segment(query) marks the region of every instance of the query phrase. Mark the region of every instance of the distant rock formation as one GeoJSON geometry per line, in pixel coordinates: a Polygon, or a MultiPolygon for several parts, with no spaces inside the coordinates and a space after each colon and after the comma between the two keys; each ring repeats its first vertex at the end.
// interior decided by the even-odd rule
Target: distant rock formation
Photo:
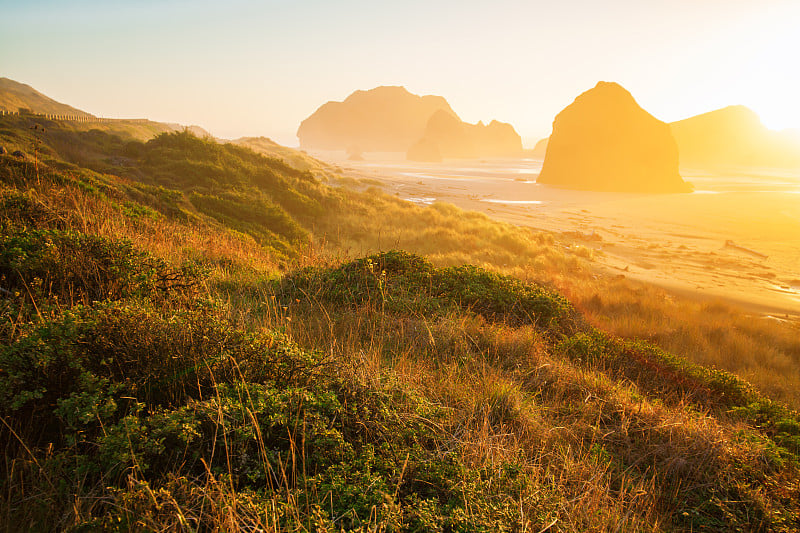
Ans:
{"type": "Polygon", "coordinates": [[[327,102],[301,123],[297,132],[301,148],[315,150],[344,150],[353,145],[357,145],[365,152],[383,151],[404,152],[419,139],[430,117],[438,110],[456,116],[444,98],[432,95],[422,96],[415,95],[398,86],[383,86],[371,90],[354,92],[342,102],[327,102]]]}
{"type": "Polygon", "coordinates": [[[347,150],[348,160],[355,161],[364,161],[363,152],[361,148],[357,145],[351,145],[347,150]]]}
{"type": "Polygon", "coordinates": [[[629,92],[616,83],[599,82],[596,86],[580,95],[556,116],[538,182],[568,188],[601,191],[666,193],[691,191],[691,186],[684,182],[678,171],[678,149],[668,125],[652,116],[640,107],[629,92]]]}
{"type": "Polygon", "coordinates": [[[477,157],[517,157],[521,155],[522,151],[522,140],[511,124],[492,120],[487,126],[480,122],[475,125],[469,125],[469,129],[471,133],[477,152],[477,157]]]}
{"type": "Polygon", "coordinates": [[[364,152],[405,152],[410,160],[433,162],[446,158],[458,158],[520,156],[522,152],[521,138],[510,124],[493,121],[489,125],[464,123],[456,114],[444,98],[430,95],[420,96],[410,93],[403,87],[392,86],[354,92],[343,101],[326,103],[301,123],[297,133],[301,148],[313,150],[346,150],[356,145],[364,152]]]}
{"type": "MultiPolygon", "coordinates": [[[[427,123],[422,137],[418,143],[427,145],[429,151],[437,151],[441,157],[462,158],[475,157],[476,151],[472,137],[469,131],[469,125],[464,123],[456,116],[443,112],[436,112],[430,118],[427,123]]],[[[406,155],[411,159],[410,153],[406,155]]]]}
{"type": "Polygon", "coordinates": [[[437,163],[442,161],[443,159],[436,143],[431,141],[426,138],[423,138],[409,148],[406,155],[407,159],[411,161],[426,162],[432,162],[437,163]]]}
{"type": "Polygon", "coordinates": [[[737,166],[761,166],[791,168],[800,167],[800,139],[792,131],[778,132],[767,129],[761,122],[757,114],[745,106],[731,106],[671,123],[671,128],[679,149],[681,165],[704,167],[737,166]]]}
{"type": "Polygon", "coordinates": [[[438,111],[430,117],[422,137],[407,153],[408,160],[435,161],[444,158],[510,157],[520,156],[522,152],[521,138],[510,124],[493,121],[487,126],[480,122],[474,125],[461,121],[456,115],[438,111]]]}
{"type": "Polygon", "coordinates": [[[541,139],[537,142],[532,151],[531,154],[532,157],[543,159],[545,157],[547,148],[549,141],[549,137],[541,139]]]}

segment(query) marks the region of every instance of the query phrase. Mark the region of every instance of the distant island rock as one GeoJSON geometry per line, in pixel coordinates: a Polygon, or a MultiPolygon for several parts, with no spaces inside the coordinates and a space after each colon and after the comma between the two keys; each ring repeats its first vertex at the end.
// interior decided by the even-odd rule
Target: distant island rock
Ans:
{"type": "Polygon", "coordinates": [[[681,165],[703,167],[746,166],[790,168],[800,167],[800,139],[794,131],[779,132],[770,130],[764,126],[756,113],[745,106],[738,105],[727,107],[671,123],[671,128],[679,149],[681,165]]]}
{"type": "MultiPolygon", "coordinates": [[[[679,150],[679,163],[681,167],[713,168],[742,167],[800,168],[800,131],[788,129],[781,131],[770,130],[765,127],[756,113],[743,105],[734,105],[673,122],[669,124],[679,150]]],[[[532,152],[533,157],[544,158],[550,137],[539,140],[532,152]]]]}
{"type": "Polygon", "coordinates": [[[602,82],[580,95],[556,116],[538,182],[566,188],[601,191],[664,193],[691,191],[691,186],[683,181],[678,171],[678,148],[669,126],[648,113],[638,105],[630,93],[617,83],[602,82]]]}
{"type": "Polygon", "coordinates": [[[470,124],[462,121],[443,97],[431,95],[417,96],[398,86],[384,86],[365,91],[356,91],[341,102],[327,102],[301,123],[297,133],[301,148],[309,150],[333,150],[346,151],[357,145],[362,152],[405,152],[409,160],[437,162],[445,158],[516,157],[522,154],[521,138],[510,124],[493,121],[486,126],[481,122],[470,124]]]}
{"type": "Polygon", "coordinates": [[[438,111],[455,115],[444,97],[430,95],[420,96],[408,92],[403,86],[383,86],[366,91],[356,91],[341,102],[327,102],[301,123],[297,132],[301,148],[312,150],[345,150],[356,144],[364,152],[386,151],[391,152],[404,152],[419,139],[431,115],[438,111]]]}
{"type": "Polygon", "coordinates": [[[537,158],[543,159],[545,157],[547,148],[549,141],[549,137],[545,137],[547,138],[540,139],[535,145],[531,152],[531,156],[537,158]]]}
{"type": "Polygon", "coordinates": [[[466,124],[469,133],[475,146],[476,152],[476,157],[516,157],[521,155],[522,151],[522,141],[520,136],[515,130],[511,124],[492,120],[488,125],[484,125],[481,121],[474,125],[466,124]]]}
{"type": "Polygon", "coordinates": [[[481,122],[470,124],[462,121],[453,114],[438,111],[430,117],[421,139],[409,149],[407,156],[408,160],[433,161],[448,158],[511,157],[519,157],[522,153],[522,145],[521,138],[510,124],[493,121],[486,126],[481,122]]]}

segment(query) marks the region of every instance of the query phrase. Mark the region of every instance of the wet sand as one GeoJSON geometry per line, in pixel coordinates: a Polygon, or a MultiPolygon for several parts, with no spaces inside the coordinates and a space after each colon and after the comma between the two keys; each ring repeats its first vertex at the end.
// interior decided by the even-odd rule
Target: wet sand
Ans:
{"type": "Polygon", "coordinates": [[[519,160],[457,161],[438,164],[416,164],[390,154],[368,154],[366,162],[345,161],[333,154],[315,154],[341,167],[344,174],[356,178],[370,178],[380,181],[387,192],[417,203],[449,202],[465,209],[481,211],[498,220],[560,234],[559,241],[596,250],[595,261],[606,272],[656,284],[690,296],[728,300],[764,314],[800,316],[800,173],[765,169],[740,169],[712,172],[682,169],[683,178],[695,186],[695,193],[662,195],[590,192],[560,189],[535,183],[542,161],[533,159],[519,160]]]}

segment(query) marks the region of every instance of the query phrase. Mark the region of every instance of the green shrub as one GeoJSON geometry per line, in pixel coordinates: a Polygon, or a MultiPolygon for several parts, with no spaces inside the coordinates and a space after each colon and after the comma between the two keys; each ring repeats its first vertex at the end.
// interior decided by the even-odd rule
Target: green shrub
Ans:
{"type": "Polygon", "coordinates": [[[33,299],[57,297],[61,302],[70,303],[117,299],[129,296],[192,289],[199,283],[200,272],[189,266],[179,269],[172,268],[165,262],[137,249],[128,241],[57,230],[32,230],[6,233],[0,237],[0,277],[6,290],[25,293],[33,299]]]}
{"type": "Polygon", "coordinates": [[[0,197],[0,230],[4,234],[15,231],[35,229],[55,228],[64,229],[67,225],[67,215],[57,212],[37,199],[30,192],[8,191],[0,197]]]}
{"type": "Polygon", "coordinates": [[[497,274],[474,266],[435,268],[426,259],[401,251],[391,251],[354,261],[332,269],[306,268],[279,282],[274,290],[285,302],[309,298],[351,306],[374,305],[386,312],[426,316],[442,316],[455,309],[476,313],[493,320],[504,321],[517,325],[532,324],[558,334],[568,333],[584,326],[579,316],[564,298],[540,286],[497,274]]]}

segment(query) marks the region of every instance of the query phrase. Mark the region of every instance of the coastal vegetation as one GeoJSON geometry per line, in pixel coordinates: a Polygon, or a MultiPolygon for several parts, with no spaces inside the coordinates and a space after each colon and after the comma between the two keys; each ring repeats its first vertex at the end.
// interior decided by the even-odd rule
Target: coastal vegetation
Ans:
{"type": "Polygon", "coordinates": [[[391,196],[369,182],[338,180],[330,170],[298,169],[279,159],[183,132],[161,134],[145,142],[108,131],[76,132],[44,119],[34,131],[22,117],[0,121],[0,143],[23,156],[0,155],[0,437],[4,450],[0,527],[7,530],[498,531],[614,531],[795,531],[800,525],[800,395],[798,324],[751,317],[730,306],[682,300],[653,287],[598,275],[587,252],[552,234],[512,226],[441,203],[424,208],[391,196]]]}

